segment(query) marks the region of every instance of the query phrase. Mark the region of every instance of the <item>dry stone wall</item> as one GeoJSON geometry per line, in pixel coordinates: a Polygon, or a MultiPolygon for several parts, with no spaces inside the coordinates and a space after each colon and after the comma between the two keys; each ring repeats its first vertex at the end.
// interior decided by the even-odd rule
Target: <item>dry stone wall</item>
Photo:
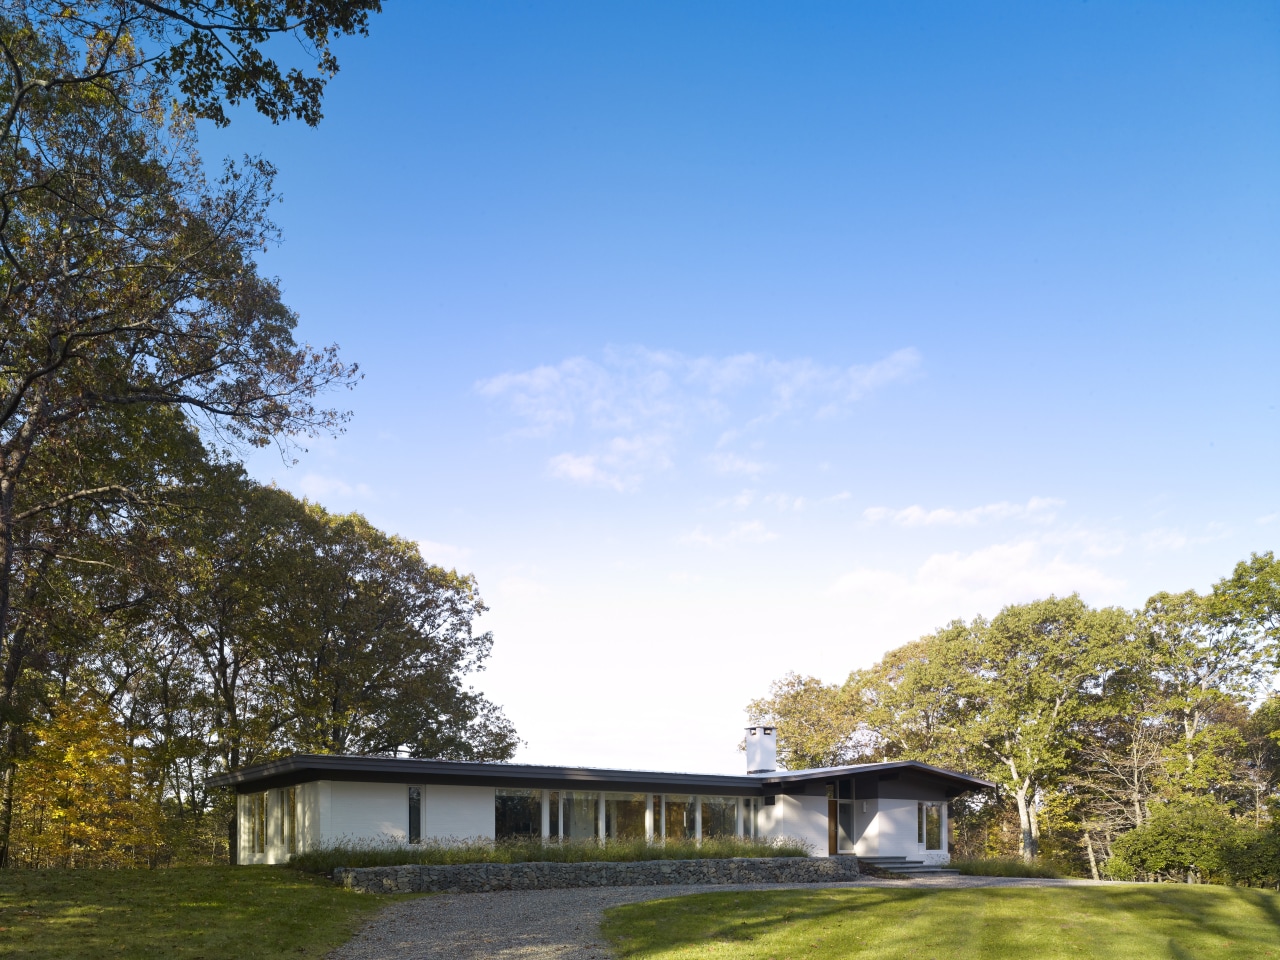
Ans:
{"type": "Polygon", "coordinates": [[[347,888],[366,893],[446,892],[475,892],[590,887],[762,883],[821,883],[857,880],[860,875],[856,858],[850,855],[818,858],[792,857],[569,863],[534,862],[509,864],[419,865],[334,869],[334,881],[347,888]]]}

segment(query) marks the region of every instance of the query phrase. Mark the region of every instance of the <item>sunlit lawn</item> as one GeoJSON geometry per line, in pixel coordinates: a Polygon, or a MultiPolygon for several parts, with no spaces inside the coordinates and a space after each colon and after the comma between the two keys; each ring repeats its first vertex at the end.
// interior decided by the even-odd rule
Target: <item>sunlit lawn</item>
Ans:
{"type": "Polygon", "coordinates": [[[0,956],[64,960],[111,958],[172,958],[176,960],[220,960],[234,958],[317,958],[347,939],[364,918],[397,898],[354,894],[319,878],[283,868],[251,867],[197,867],[149,871],[0,871],[0,956]]]}
{"type": "Polygon", "coordinates": [[[1101,886],[961,889],[859,888],[716,893],[627,905],[608,912],[604,931],[620,957],[636,960],[716,957],[725,960],[831,960],[864,957],[880,960],[1057,960],[1061,958],[1100,958],[1130,960],[1226,958],[1230,960],[1280,959],[1280,893],[1239,888],[1117,884],[1101,886]]]}

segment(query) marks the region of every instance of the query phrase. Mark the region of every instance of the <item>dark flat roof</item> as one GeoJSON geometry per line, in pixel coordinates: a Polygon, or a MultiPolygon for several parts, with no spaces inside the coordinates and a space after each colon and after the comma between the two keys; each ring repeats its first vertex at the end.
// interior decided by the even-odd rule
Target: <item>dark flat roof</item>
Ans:
{"type": "Polygon", "coordinates": [[[317,780],[370,782],[437,783],[500,787],[608,789],[619,791],[689,793],[748,796],[768,795],[785,784],[832,780],[862,774],[910,771],[928,778],[940,779],[961,790],[990,788],[995,785],[978,778],[913,761],[898,761],[792,771],[780,771],[736,776],[485,762],[332,755],[298,754],[211,777],[204,782],[208,788],[233,787],[242,794],[317,780]]]}

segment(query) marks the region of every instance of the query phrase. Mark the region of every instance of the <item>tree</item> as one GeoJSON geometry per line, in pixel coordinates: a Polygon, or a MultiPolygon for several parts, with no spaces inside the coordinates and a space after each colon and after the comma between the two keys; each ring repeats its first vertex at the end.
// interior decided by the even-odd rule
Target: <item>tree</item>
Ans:
{"type": "MultiPolygon", "coordinates": [[[[32,698],[21,690],[48,666],[51,637],[42,630],[38,597],[61,575],[80,541],[109,526],[106,518],[148,506],[146,496],[164,492],[170,462],[189,447],[189,422],[200,421],[208,438],[258,444],[336,429],[343,416],[313,403],[328,387],[352,383],[356,372],[338,358],[335,347],[317,351],[293,340],[296,317],[281,303],[277,286],[257,273],[252,254],[276,234],[266,215],[274,170],[260,159],[226,167],[216,184],[206,182],[195,149],[191,114],[166,111],[166,81],[181,76],[192,97],[248,90],[248,61],[217,74],[218,57],[200,59],[197,26],[173,27],[172,15],[198,6],[121,2],[5,7],[0,19],[1,86],[10,105],[0,128],[0,434],[0,850],[0,866],[6,857],[15,763],[32,698]],[[143,468],[125,484],[111,452],[121,446],[114,432],[124,423],[137,448],[125,454],[143,468]],[[137,30],[145,26],[154,35],[181,36],[166,60],[142,55],[137,30]],[[93,17],[119,14],[110,30],[93,17]]],[[[263,93],[263,103],[301,103],[313,94],[302,88],[263,93]]],[[[280,6],[236,3],[218,8],[251,17],[280,6]]],[[[337,6],[312,3],[311,12],[337,6]]]]}
{"type": "Polygon", "coordinates": [[[290,749],[318,753],[386,754],[406,750],[410,756],[487,760],[509,759],[517,744],[513,728],[496,707],[464,684],[463,677],[483,668],[492,646],[492,635],[473,633],[473,620],[486,610],[472,577],[425,563],[415,543],[383,533],[358,514],[332,515],[317,505],[303,503],[297,525],[290,525],[281,553],[268,619],[279,626],[261,653],[271,701],[268,709],[285,721],[281,734],[290,749]]]}
{"type": "Polygon", "coordinates": [[[789,673],[771,685],[768,697],[752,701],[747,708],[751,723],[777,725],[779,762],[785,769],[802,769],[837,765],[849,762],[861,752],[857,719],[851,709],[853,704],[839,685],[828,685],[814,677],[802,677],[794,673],[789,673]]]}

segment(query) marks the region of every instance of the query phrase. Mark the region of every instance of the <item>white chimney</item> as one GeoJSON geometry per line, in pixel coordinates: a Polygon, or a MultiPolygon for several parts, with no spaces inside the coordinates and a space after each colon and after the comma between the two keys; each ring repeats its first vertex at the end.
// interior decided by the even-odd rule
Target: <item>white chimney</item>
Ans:
{"type": "Polygon", "coordinates": [[[775,726],[752,726],[746,728],[746,753],[748,774],[771,772],[777,770],[777,735],[775,726]]]}

